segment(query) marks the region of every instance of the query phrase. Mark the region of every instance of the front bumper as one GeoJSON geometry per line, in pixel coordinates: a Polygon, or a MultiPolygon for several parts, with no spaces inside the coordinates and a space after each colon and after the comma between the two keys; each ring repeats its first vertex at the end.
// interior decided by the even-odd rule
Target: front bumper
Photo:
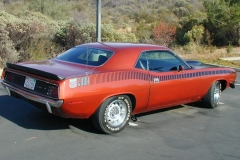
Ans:
{"type": "Polygon", "coordinates": [[[36,102],[46,105],[46,107],[49,113],[53,113],[51,107],[61,108],[60,107],[62,106],[63,102],[63,100],[54,100],[37,95],[36,95],[32,93],[27,92],[18,88],[8,84],[9,83],[6,83],[2,80],[0,78],[0,84],[2,84],[2,86],[6,89],[9,96],[11,96],[11,92],[14,92],[24,97],[25,98],[33,101],[36,102]]]}
{"type": "Polygon", "coordinates": [[[236,82],[237,83],[236,79],[233,83],[231,81],[230,83],[230,87],[234,89],[235,87],[236,82]]]}

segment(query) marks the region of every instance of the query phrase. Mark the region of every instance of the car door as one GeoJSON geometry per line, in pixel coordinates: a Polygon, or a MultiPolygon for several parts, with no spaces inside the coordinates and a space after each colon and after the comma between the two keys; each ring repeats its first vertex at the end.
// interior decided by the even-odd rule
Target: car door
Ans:
{"type": "Polygon", "coordinates": [[[149,79],[150,83],[149,96],[148,109],[150,110],[156,108],[165,108],[163,107],[179,104],[190,102],[197,94],[198,89],[200,80],[193,76],[194,75],[192,69],[182,60],[178,56],[172,52],[167,50],[147,51],[143,54],[146,54],[149,73],[149,79]]]}

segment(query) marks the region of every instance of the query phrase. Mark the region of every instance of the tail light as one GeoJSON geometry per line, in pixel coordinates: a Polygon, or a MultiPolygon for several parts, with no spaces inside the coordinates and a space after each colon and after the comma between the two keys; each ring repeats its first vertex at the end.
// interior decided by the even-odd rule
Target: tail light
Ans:
{"type": "Polygon", "coordinates": [[[55,98],[58,98],[58,87],[56,86],[50,86],[47,94],[55,98]]]}
{"type": "Polygon", "coordinates": [[[5,77],[5,81],[6,80],[10,82],[13,82],[14,76],[14,74],[10,72],[7,72],[5,77]]]}

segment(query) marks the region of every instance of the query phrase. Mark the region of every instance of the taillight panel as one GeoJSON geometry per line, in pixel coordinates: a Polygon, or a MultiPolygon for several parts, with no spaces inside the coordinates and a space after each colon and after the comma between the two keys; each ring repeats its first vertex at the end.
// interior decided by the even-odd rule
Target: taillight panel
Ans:
{"type": "Polygon", "coordinates": [[[33,90],[27,89],[29,88],[24,87],[24,83],[25,83],[26,76],[17,73],[6,71],[4,78],[4,80],[13,85],[28,91],[31,92],[42,95],[48,97],[52,98],[57,99],[59,95],[59,87],[57,85],[43,81],[38,79],[32,78],[36,80],[36,82],[35,86],[33,90]]]}
{"type": "Polygon", "coordinates": [[[8,81],[13,82],[14,76],[14,74],[10,72],[7,72],[5,75],[5,79],[8,81]]]}
{"type": "Polygon", "coordinates": [[[57,98],[58,96],[59,91],[57,86],[50,86],[47,94],[53,97],[57,98]]]}

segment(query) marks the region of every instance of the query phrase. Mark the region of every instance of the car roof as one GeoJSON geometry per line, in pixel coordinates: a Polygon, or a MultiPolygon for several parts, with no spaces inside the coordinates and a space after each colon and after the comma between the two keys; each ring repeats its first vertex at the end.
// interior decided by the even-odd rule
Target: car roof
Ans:
{"type": "Polygon", "coordinates": [[[80,45],[81,46],[85,46],[101,48],[108,48],[110,50],[119,49],[136,48],[142,49],[145,48],[149,48],[150,50],[153,49],[158,49],[165,50],[169,48],[166,47],[157,45],[149,44],[133,43],[116,42],[96,42],[94,43],[88,43],[80,45]]]}

